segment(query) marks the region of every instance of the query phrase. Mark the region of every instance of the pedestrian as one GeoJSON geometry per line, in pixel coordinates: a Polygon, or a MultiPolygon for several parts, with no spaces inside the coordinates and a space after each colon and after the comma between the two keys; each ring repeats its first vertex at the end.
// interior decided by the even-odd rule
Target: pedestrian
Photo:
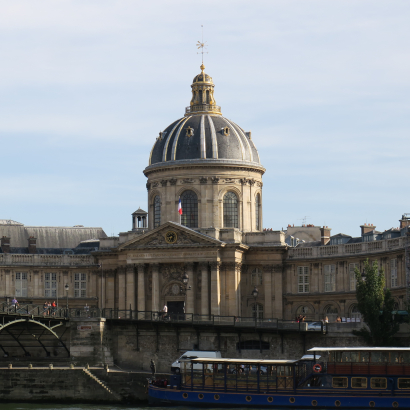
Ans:
{"type": "Polygon", "coordinates": [[[51,313],[51,302],[48,302],[47,309],[47,315],[50,315],[51,313]]]}
{"type": "Polygon", "coordinates": [[[48,303],[46,300],[43,305],[43,316],[46,316],[48,308],[48,303]]]}
{"type": "Polygon", "coordinates": [[[151,359],[150,368],[151,368],[152,376],[155,376],[156,370],[155,361],[154,363],[153,359],[151,359]]]}
{"type": "Polygon", "coordinates": [[[52,310],[52,315],[55,316],[56,314],[57,306],[56,301],[53,301],[52,306],[51,304],[52,310]]]}
{"type": "Polygon", "coordinates": [[[165,320],[167,316],[168,308],[167,309],[167,304],[164,304],[163,311],[162,319],[165,320]]]}
{"type": "Polygon", "coordinates": [[[15,296],[12,301],[12,305],[11,303],[12,309],[13,307],[15,311],[17,309],[19,305],[17,300],[15,296]]]}

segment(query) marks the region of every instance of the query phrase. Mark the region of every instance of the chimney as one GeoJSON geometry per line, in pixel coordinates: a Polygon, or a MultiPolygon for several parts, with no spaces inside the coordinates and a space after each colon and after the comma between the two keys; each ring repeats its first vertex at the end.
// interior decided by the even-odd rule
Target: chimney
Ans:
{"type": "Polygon", "coordinates": [[[401,229],[410,225],[410,218],[405,215],[402,215],[402,218],[399,220],[400,224],[400,229],[401,229]]]}
{"type": "Polygon", "coordinates": [[[10,238],[3,236],[1,239],[1,248],[3,253],[10,253],[10,238]]]}
{"type": "Polygon", "coordinates": [[[322,226],[324,227],[320,228],[321,234],[321,245],[326,245],[330,240],[330,238],[331,228],[328,228],[328,226],[322,226]]]}
{"type": "Polygon", "coordinates": [[[36,238],[35,238],[31,236],[31,237],[28,238],[28,248],[29,254],[35,254],[37,253],[36,246],[36,238]]]}
{"type": "Polygon", "coordinates": [[[366,224],[360,226],[361,228],[361,236],[376,229],[376,228],[377,227],[372,224],[368,224],[364,223],[366,224]]]}

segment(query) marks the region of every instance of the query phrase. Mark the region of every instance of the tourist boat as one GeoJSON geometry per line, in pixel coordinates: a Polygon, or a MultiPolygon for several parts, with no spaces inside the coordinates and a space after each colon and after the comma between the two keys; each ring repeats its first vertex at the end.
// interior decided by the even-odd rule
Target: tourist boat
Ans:
{"type": "Polygon", "coordinates": [[[310,355],[297,360],[262,360],[215,358],[195,358],[181,361],[181,374],[172,376],[167,386],[162,386],[154,382],[149,385],[149,405],[162,406],[170,405],[200,407],[296,408],[340,409],[349,408],[359,409],[374,408],[380,409],[395,408],[410,409],[410,348],[328,347],[316,347],[309,350],[310,355]]]}

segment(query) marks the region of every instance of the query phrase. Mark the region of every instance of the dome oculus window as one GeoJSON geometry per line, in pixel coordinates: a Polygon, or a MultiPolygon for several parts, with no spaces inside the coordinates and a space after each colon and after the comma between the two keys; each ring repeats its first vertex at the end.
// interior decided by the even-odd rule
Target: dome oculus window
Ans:
{"type": "Polygon", "coordinates": [[[186,129],[186,136],[188,137],[192,137],[194,134],[194,129],[189,126],[186,129]]]}
{"type": "Polygon", "coordinates": [[[230,135],[230,131],[229,127],[226,127],[222,128],[223,133],[225,136],[229,136],[230,135]]]}

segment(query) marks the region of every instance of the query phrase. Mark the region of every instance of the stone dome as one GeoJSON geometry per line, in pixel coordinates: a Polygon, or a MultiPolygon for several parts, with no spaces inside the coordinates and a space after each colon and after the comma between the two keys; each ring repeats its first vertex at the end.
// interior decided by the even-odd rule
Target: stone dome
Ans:
{"type": "Polygon", "coordinates": [[[202,63],[201,68],[202,72],[195,77],[191,86],[192,90],[192,97],[190,106],[186,108],[185,116],[175,121],[159,134],[151,151],[149,162],[149,166],[181,161],[214,162],[243,162],[261,167],[258,152],[251,138],[251,133],[245,131],[235,123],[222,116],[220,107],[216,105],[213,95],[214,85],[212,78],[204,72],[205,67],[202,63]]]}

